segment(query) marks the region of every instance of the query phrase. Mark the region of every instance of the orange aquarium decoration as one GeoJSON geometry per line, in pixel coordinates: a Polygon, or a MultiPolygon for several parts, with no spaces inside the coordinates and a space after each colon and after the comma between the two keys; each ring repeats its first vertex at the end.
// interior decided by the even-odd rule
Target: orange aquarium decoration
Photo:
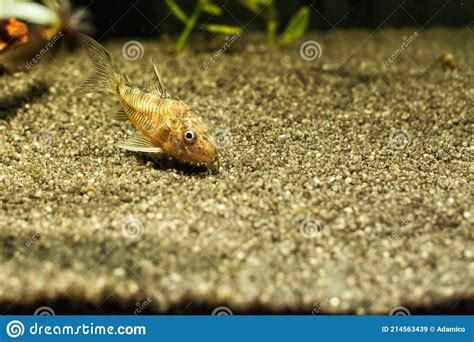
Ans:
{"type": "Polygon", "coordinates": [[[0,21],[0,53],[14,46],[20,45],[24,44],[28,42],[28,29],[26,24],[13,18],[8,19],[0,21]]]}

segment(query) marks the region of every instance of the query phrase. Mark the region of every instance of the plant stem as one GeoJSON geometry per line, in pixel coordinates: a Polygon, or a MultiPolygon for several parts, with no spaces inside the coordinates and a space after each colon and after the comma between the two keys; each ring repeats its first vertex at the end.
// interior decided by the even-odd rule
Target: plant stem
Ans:
{"type": "Polygon", "coordinates": [[[201,8],[198,2],[192,14],[187,21],[184,29],[180,36],[178,41],[176,44],[176,52],[182,51],[191,34],[192,33],[194,28],[201,13],[201,8]]]}
{"type": "Polygon", "coordinates": [[[268,6],[267,11],[268,9],[267,22],[267,40],[268,44],[271,48],[275,46],[276,38],[276,34],[278,25],[276,15],[275,1],[271,1],[268,6]]]}
{"type": "Polygon", "coordinates": [[[174,15],[181,21],[185,24],[188,19],[186,15],[179,6],[174,0],[165,0],[166,3],[171,10],[174,15]]]}

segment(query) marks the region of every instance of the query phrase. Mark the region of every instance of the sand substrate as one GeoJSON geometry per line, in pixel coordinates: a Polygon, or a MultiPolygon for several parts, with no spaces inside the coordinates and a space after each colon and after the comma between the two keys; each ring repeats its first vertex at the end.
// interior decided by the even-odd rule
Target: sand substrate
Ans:
{"type": "Polygon", "coordinates": [[[104,44],[138,86],[153,76],[149,58],[157,60],[169,92],[188,102],[212,124],[221,149],[221,169],[217,175],[164,160],[118,150],[113,145],[134,133],[132,125],[111,120],[118,107],[111,96],[77,94],[77,87],[92,71],[88,60],[80,53],[56,56],[52,62],[35,65],[30,72],[0,77],[0,307],[4,313],[30,313],[44,304],[58,313],[131,313],[203,313],[223,305],[235,313],[386,314],[401,305],[413,313],[472,313],[474,296],[472,162],[474,32],[460,29],[433,29],[410,38],[417,29],[315,33],[282,49],[268,49],[263,34],[244,35],[223,53],[224,39],[195,41],[185,53],[170,55],[168,41],[140,40],[145,52],[141,59],[127,61],[121,52],[126,40],[104,44]],[[438,57],[451,52],[460,65],[458,70],[443,69],[438,57]],[[301,42],[317,40],[316,55],[301,55],[301,42]]]}

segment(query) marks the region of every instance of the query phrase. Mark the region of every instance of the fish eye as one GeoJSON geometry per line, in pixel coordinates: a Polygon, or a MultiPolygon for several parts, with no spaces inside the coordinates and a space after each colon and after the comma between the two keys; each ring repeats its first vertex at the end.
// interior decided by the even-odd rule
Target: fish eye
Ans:
{"type": "Polygon", "coordinates": [[[191,144],[195,142],[197,138],[197,134],[196,132],[192,130],[189,130],[184,133],[183,137],[186,142],[191,144]]]}

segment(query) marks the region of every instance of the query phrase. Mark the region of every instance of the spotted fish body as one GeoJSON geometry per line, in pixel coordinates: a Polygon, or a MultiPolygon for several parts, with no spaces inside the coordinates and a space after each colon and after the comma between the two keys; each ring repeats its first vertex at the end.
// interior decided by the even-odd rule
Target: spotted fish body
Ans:
{"type": "Polygon", "coordinates": [[[106,92],[114,94],[117,98],[121,108],[115,119],[123,121],[128,120],[138,129],[139,133],[136,137],[116,145],[127,150],[140,152],[164,154],[168,156],[187,163],[206,166],[213,171],[217,171],[219,166],[217,149],[207,126],[198,114],[196,113],[183,101],[171,98],[164,89],[162,81],[155,64],[153,64],[155,74],[153,79],[142,89],[132,85],[126,74],[122,73],[112,57],[102,46],[90,37],[82,36],[81,40],[89,57],[96,67],[96,71],[92,76],[82,87],[87,91],[106,92]]]}

